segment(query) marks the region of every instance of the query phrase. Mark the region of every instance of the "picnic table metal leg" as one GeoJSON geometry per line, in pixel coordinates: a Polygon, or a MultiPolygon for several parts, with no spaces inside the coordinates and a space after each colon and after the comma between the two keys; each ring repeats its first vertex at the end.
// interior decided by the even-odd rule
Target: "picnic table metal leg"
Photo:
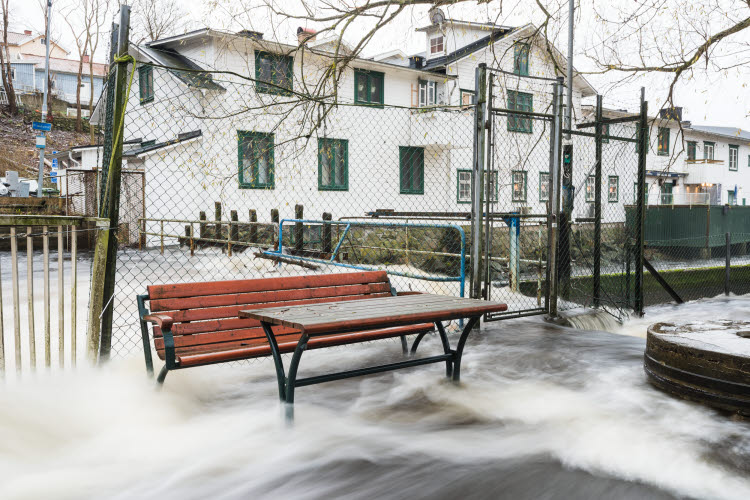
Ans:
{"type": "Polygon", "coordinates": [[[428,332],[423,332],[418,334],[413,343],[411,348],[410,353],[412,356],[416,353],[418,346],[419,345],[421,341],[428,332]]]}
{"type": "Polygon", "coordinates": [[[400,338],[402,350],[402,353],[405,355],[409,353],[408,344],[405,336],[403,334],[400,338]]]}
{"type": "Polygon", "coordinates": [[[160,388],[164,382],[169,370],[165,363],[160,372],[157,378],[157,382],[160,388]]]}
{"type": "Polygon", "coordinates": [[[303,333],[298,342],[291,360],[286,383],[286,419],[291,422],[294,417],[294,399],[295,385],[299,363],[302,355],[306,347],[309,338],[307,334],[303,333]]]}
{"type": "Polygon", "coordinates": [[[469,318],[469,320],[464,327],[464,328],[458,342],[454,356],[453,372],[452,377],[454,382],[460,382],[460,372],[462,353],[468,336],[471,331],[479,320],[480,316],[469,318]]]}
{"type": "MultiPolygon", "coordinates": [[[[441,341],[445,354],[450,354],[451,352],[450,345],[448,340],[447,335],[442,322],[438,321],[434,323],[439,333],[441,341]]],[[[452,360],[446,360],[446,377],[450,379],[453,369],[452,360]]]]}
{"type": "Polygon", "coordinates": [[[261,325],[267,337],[271,350],[276,370],[279,394],[279,397],[282,402],[286,400],[286,394],[285,389],[286,379],[283,364],[276,339],[273,333],[271,325],[268,323],[261,321],[261,325]]]}

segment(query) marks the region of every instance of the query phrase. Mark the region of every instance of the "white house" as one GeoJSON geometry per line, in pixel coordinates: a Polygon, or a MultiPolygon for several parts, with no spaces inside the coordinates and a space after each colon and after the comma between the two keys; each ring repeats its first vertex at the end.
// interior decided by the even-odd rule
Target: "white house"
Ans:
{"type": "MultiPolygon", "coordinates": [[[[292,217],[295,203],[304,205],[307,217],[318,218],[323,211],[331,212],[335,218],[358,216],[381,208],[405,212],[469,212],[474,112],[462,106],[473,100],[475,69],[479,63],[503,70],[493,91],[496,106],[528,111],[550,112],[551,82],[522,78],[526,75],[553,78],[565,71],[563,58],[553,62],[533,25],[516,28],[447,20],[418,30],[425,33],[425,53],[409,56],[397,50],[371,58],[352,58],[333,86],[327,71],[334,56],[348,57],[350,48],[300,29],[301,44],[286,44],[266,40],[256,32],[227,33],[207,28],[133,47],[130,52],[140,62],[126,112],[125,139],[142,143],[124,153],[128,168],[145,170],[148,218],[197,218],[198,211],[211,211],[214,201],[221,201],[226,209],[252,207],[262,214],[278,207],[282,217],[292,217]],[[297,97],[313,86],[340,105],[322,108],[297,97]]],[[[504,117],[497,121],[494,143],[502,147],[492,160],[493,197],[500,210],[543,210],[549,161],[548,129],[541,123],[504,117]]],[[[579,75],[574,82],[575,115],[581,117],[580,98],[596,94],[593,88],[579,75]]]]}

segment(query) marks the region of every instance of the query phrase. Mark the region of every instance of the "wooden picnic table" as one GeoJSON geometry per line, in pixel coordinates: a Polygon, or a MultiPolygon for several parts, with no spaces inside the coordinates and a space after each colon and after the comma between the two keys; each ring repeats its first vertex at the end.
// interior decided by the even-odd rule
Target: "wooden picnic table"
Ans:
{"type": "MultiPolygon", "coordinates": [[[[506,304],[481,300],[430,294],[415,294],[349,301],[333,302],[243,310],[239,311],[239,318],[251,318],[259,321],[268,339],[276,366],[280,399],[287,403],[294,403],[294,389],[297,387],[431,363],[446,362],[446,376],[456,382],[460,381],[460,368],[462,353],[468,336],[483,314],[507,310],[506,304]],[[343,334],[361,335],[363,331],[417,324],[415,323],[434,323],[441,340],[444,354],[420,358],[411,358],[405,361],[297,379],[297,371],[302,354],[310,337],[321,338],[339,336],[343,334]],[[274,326],[298,329],[302,334],[292,357],[289,369],[286,375],[273,331],[274,326]],[[455,349],[451,349],[443,322],[457,319],[467,319],[455,349]]],[[[411,350],[412,357],[425,332],[416,337],[411,350]]]]}

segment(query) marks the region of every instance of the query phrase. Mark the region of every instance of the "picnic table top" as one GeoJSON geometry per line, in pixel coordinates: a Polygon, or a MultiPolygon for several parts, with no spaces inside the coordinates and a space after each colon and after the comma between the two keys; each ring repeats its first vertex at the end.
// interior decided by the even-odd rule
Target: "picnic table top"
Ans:
{"type": "Polygon", "coordinates": [[[267,323],[295,328],[310,335],[340,333],[405,325],[474,317],[490,312],[506,311],[507,305],[502,303],[432,294],[417,294],[411,295],[387,297],[269,308],[241,310],[238,315],[242,318],[252,318],[267,323]]]}

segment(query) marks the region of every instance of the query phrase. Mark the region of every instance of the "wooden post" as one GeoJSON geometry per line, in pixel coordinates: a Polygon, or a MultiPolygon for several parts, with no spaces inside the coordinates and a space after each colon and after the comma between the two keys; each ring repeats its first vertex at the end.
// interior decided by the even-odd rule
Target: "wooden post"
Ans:
{"type": "Polygon", "coordinates": [[[164,253],[164,220],[160,221],[160,254],[163,255],[164,253]]]}
{"type": "Polygon", "coordinates": [[[64,281],[64,251],[63,226],[57,226],[58,234],[57,233],[58,250],[58,320],[59,364],[60,368],[64,368],[64,281]]]}
{"type": "MultiPolygon", "coordinates": [[[[304,239],[303,222],[295,222],[294,233],[295,240],[294,245],[295,250],[299,252],[303,250],[304,246],[303,237],[304,239]]],[[[303,205],[299,204],[295,206],[295,219],[300,220],[304,218],[303,213],[303,205]]]]}
{"type": "Polygon", "coordinates": [[[725,295],[729,296],[730,292],[730,281],[731,259],[731,233],[727,232],[725,235],[726,252],[725,263],[725,276],[724,285],[725,295]]]}
{"type": "Polygon", "coordinates": [[[255,244],[257,241],[257,233],[258,235],[257,226],[257,213],[255,209],[250,209],[249,212],[250,227],[249,228],[249,239],[251,243],[255,244]]]}
{"type": "Polygon", "coordinates": [[[194,240],[194,228],[193,223],[190,223],[189,230],[190,228],[190,235],[189,233],[190,239],[190,251],[191,257],[194,256],[194,251],[195,247],[194,240]]]}
{"type": "MultiPolygon", "coordinates": [[[[206,238],[206,226],[208,226],[204,223],[200,223],[199,226],[199,238],[202,239],[206,238]]],[[[204,211],[200,211],[199,214],[199,218],[202,222],[207,220],[206,212],[204,211]]]]}
{"type": "Polygon", "coordinates": [[[71,243],[70,249],[71,257],[71,363],[74,368],[76,366],[77,350],[77,264],[77,228],[72,226],[70,227],[71,243]]]}
{"type": "Polygon", "coordinates": [[[142,218],[141,223],[141,232],[139,236],[139,250],[143,250],[146,246],[146,220],[142,218]]]}
{"type": "Polygon", "coordinates": [[[49,368],[51,365],[51,339],[50,316],[50,296],[49,273],[49,240],[48,227],[43,225],[43,246],[44,294],[44,304],[43,308],[44,314],[44,328],[45,350],[45,366],[49,368]]]}
{"type": "Polygon", "coordinates": [[[271,209],[271,221],[275,226],[272,230],[272,235],[271,239],[274,249],[278,248],[281,242],[277,240],[277,236],[279,228],[279,224],[280,220],[279,215],[279,209],[271,209]]]}
{"type": "MultiPolygon", "coordinates": [[[[332,225],[329,223],[323,225],[322,244],[322,251],[327,254],[331,254],[333,249],[332,242],[332,225]]],[[[323,213],[322,217],[324,221],[331,221],[333,216],[329,213],[323,213]]]]}
{"type": "Polygon", "coordinates": [[[215,229],[215,239],[219,240],[222,239],[222,230],[220,222],[222,217],[222,206],[221,202],[215,202],[215,222],[216,220],[215,229]]]}
{"type": "Polygon", "coordinates": [[[17,245],[16,228],[11,226],[10,231],[11,241],[11,262],[13,309],[14,329],[14,342],[16,370],[20,372],[22,367],[21,350],[20,312],[19,299],[19,282],[17,258],[17,245]]]}
{"type": "Polygon", "coordinates": [[[230,257],[232,254],[232,248],[233,242],[237,242],[239,238],[239,225],[237,224],[238,220],[238,214],[236,210],[230,210],[230,218],[231,222],[229,226],[228,235],[229,244],[228,247],[228,253],[230,257]]]}
{"type": "Polygon", "coordinates": [[[32,227],[26,227],[27,274],[27,288],[28,312],[30,361],[31,369],[35,371],[36,365],[35,328],[33,288],[33,242],[32,227]]]}
{"type": "Polygon", "coordinates": [[[92,264],[92,275],[89,308],[87,336],[87,357],[92,364],[96,363],[100,349],[101,315],[103,307],[104,276],[104,271],[106,268],[108,241],[110,234],[109,224],[106,219],[96,224],[94,256],[92,264]]]}

